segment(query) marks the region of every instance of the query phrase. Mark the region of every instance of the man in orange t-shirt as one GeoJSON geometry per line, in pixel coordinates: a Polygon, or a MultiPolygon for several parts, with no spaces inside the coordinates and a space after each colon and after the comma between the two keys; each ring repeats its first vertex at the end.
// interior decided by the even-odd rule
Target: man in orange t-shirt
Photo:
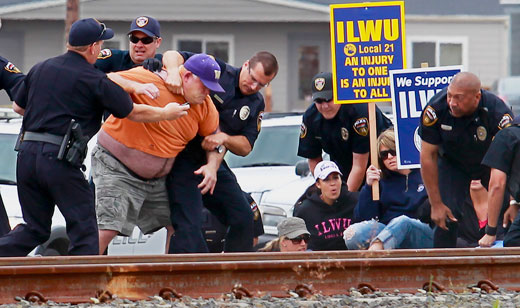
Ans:
{"type": "Polygon", "coordinates": [[[150,72],[141,67],[116,73],[131,83],[146,83],[155,85],[159,91],[159,95],[155,100],[146,95],[131,94],[133,101],[137,104],[144,104],[160,108],[171,102],[182,104],[189,102],[190,108],[185,116],[173,121],[164,121],[149,123],[138,123],[110,116],[102,127],[98,134],[98,143],[92,153],[92,170],[96,199],[96,209],[99,231],[99,241],[100,255],[104,252],[111,240],[118,234],[130,236],[136,224],[144,234],[151,233],[163,227],[167,227],[169,237],[174,230],[171,226],[169,206],[165,183],[165,177],[169,172],[178,153],[183,150],[187,143],[197,135],[207,136],[217,131],[218,125],[218,113],[208,94],[210,90],[224,92],[218,82],[220,75],[220,67],[212,58],[204,54],[198,54],[191,62],[187,61],[179,73],[183,81],[183,95],[175,94],[167,90],[165,82],[166,71],[150,72]]]}

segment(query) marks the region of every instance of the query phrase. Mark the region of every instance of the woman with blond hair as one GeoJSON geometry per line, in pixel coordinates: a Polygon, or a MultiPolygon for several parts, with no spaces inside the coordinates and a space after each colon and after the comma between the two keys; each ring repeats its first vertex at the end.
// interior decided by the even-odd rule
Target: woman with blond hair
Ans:
{"type": "Polygon", "coordinates": [[[261,252],[287,252],[306,251],[310,236],[303,219],[296,217],[288,217],[277,225],[279,237],[267,243],[266,246],[258,250],[261,252]]]}

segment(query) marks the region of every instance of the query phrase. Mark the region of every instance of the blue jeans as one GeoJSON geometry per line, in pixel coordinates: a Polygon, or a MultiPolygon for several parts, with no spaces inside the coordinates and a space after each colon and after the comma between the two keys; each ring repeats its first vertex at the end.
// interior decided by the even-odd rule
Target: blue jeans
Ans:
{"type": "Polygon", "coordinates": [[[433,231],[427,224],[415,219],[402,215],[391,220],[386,226],[383,224],[374,220],[360,222],[352,225],[347,228],[344,233],[344,237],[347,248],[351,250],[367,249],[374,240],[378,239],[383,243],[384,249],[408,249],[429,248],[433,248],[433,231]]]}

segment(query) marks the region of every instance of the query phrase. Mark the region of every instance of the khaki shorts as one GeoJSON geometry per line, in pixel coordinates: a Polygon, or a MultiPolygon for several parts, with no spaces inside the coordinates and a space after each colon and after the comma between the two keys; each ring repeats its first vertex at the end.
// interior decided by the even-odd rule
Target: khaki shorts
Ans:
{"type": "Polygon", "coordinates": [[[131,235],[135,226],[139,227],[144,234],[151,233],[163,227],[171,225],[169,205],[165,182],[165,177],[149,180],[140,179],[132,175],[130,171],[104,148],[97,144],[92,151],[92,175],[95,186],[96,208],[97,220],[99,229],[113,230],[127,236],[131,235]]]}

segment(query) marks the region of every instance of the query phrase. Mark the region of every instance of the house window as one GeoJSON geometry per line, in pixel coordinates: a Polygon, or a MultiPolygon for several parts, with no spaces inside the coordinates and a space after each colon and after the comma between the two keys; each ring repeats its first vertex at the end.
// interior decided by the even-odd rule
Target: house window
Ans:
{"type": "Polygon", "coordinates": [[[104,41],[102,47],[104,49],[111,49],[118,50],[123,48],[121,48],[122,46],[123,38],[121,37],[117,37],[117,36],[112,39],[104,41]]]}
{"type": "Polygon", "coordinates": [[[415,68],[420,68],[422,63],[428,63],[428,66],[433,67],[438,66],[461,65],[467,67],[467,57],[466,53],[467,45],[466,39],[462,38],[456,39],[416,38],[410,38],[408,45],[409,56],[408,61],[408,67],[415,68]]]}
{"type": "Polygon", "coordinates": [[[231,36],[196,35],[176,35],[173,40],[174,44],[173,48],[182,51],[188,51],[196,53],[205,53],[213,56],[223,61],[233,65],[233,37],[231,36]]]}

